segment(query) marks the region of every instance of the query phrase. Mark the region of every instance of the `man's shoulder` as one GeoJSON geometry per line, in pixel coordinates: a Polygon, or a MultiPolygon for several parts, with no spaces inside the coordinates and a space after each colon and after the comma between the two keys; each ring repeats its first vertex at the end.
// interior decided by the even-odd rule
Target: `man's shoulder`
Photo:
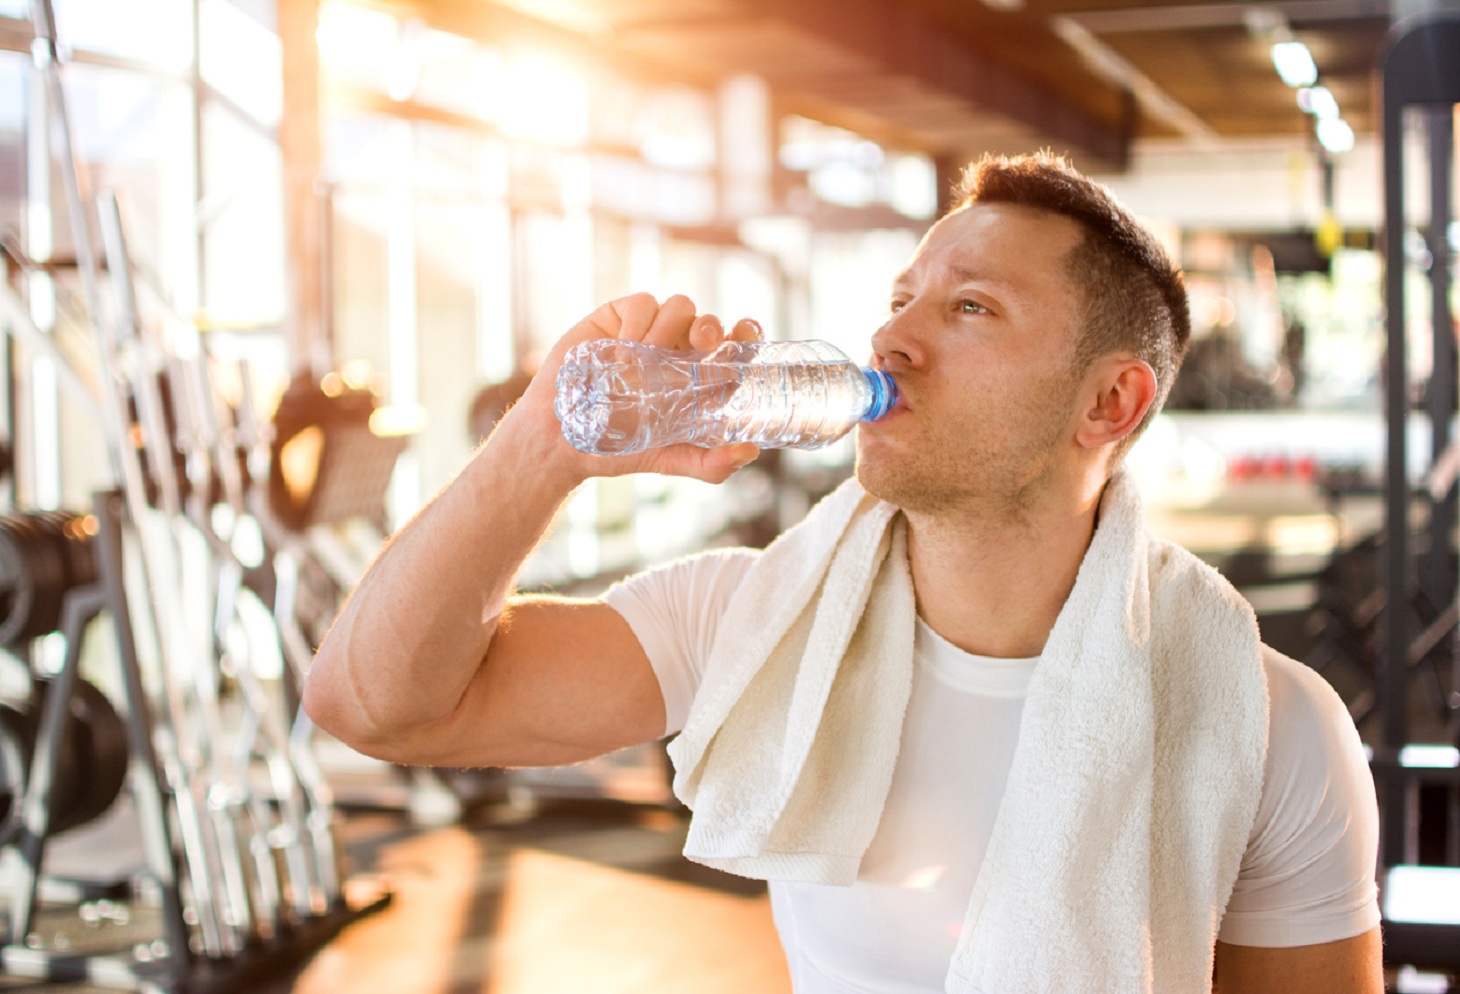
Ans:
{"type": "Polygon", "coordinates": [[[733,579],[741,576],[752,567],[764,550],[741,546],[726,546],[706,549],[684,555],[652,568],[700,576],[716,576],[733,579]]]}
{"type": "Polygon", "coordinates": [[[744,547],[719,547],[681,556],[648,567],[618,581],[604,593],[604,598],[611,604],[626,597],[663,596],[675,591],[692,594],[707,587],[732,588],[738,584],[760,555],[760,550],[744,547]]]}
{"type": "Polygon", "coordinates": [[[1301,722],[1309,724],[1334,725],[1345,731],[1354,731],[1354,724],[1347,707],[1338,693],[1326,679],[1311,667],[1275,649],[1263,642],[1261,648],[1264,673],[1267,681],[1274,725],[1301,722]]]}
{"type": "Polygon", "coordinates": [[[1263,644],[1262,653],[1269,694],[1269,755],[1267,765],[1267,789],[1280,791],[1304,782],[1321,786],[1343,780],[1371,784],[1362,743],[1347,704],[1323,676],[1309,666],[1263,644]]]}

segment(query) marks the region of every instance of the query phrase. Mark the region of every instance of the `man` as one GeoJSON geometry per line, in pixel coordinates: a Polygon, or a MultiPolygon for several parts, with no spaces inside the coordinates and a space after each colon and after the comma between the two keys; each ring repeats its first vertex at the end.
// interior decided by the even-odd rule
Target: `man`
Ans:
{"type": "MultiPolygon", "coordinates": [[[[304,705],[319,725],[364,751],[403,763],[494,766],[566,764],[675,732],[676,789],[695,810],[687,855],[767,880],[797,992],[1123,990],[1377,994],[1383,989],[1373,871],[1377,829],[1372,787],[1348,713],[1319,677],[1260,645],[1250,611],[1212,571],[1146,534],[1120,459],[1169,391],[1189,334],[1184,288],[1159,246],[1108,195],[1058,158],[987,159],[970,172],[957,207],[933,227],[893,287],[891,314],[872,339],[875,364],[895,377],[901,398],[890,416],[858,429],[856,477],[767,550],[710,553],[646,573],[589,602],[512,596],[513,578],[573,488],[589,476],[653,471],[721,481],[756,455],[754,447],[671,447],[623,457],[586,457],[563,443],[551,407],[554,372],[568,346],[600,336],[710,349],[726,333],[685,298],[628,297],[603,306],[559,342],[537,378],[461,475],[391,542],[344,608],[309,674],[304,705]]],[[[754,337],[754,324],[738,322],[730,337],[754,337]]]]}

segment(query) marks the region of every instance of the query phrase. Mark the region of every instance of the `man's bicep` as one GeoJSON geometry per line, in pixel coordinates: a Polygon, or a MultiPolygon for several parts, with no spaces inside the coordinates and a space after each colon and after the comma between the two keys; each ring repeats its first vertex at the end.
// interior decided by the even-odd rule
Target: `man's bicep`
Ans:
{"type": "Polygon", "coordinates": [[[1214,987],[1215,994],[1382,994],[1384,987],[1380,929],[1376,927],[1352,938],[1314,945],[1275,948],[1233,945],[1219,941],[1216,945],[1214,987]]]}
{"type": "Polygon", "coordinates": [[[453,757],[437,759],[440,765],[549,766],[583,761],[623,747],[660,739],[665,723],[663,699],[652,666],[633,631],[618,612],[599,601],[531,597],[512,602],[484,660],[454,716],[447,740],[453,757]]]}

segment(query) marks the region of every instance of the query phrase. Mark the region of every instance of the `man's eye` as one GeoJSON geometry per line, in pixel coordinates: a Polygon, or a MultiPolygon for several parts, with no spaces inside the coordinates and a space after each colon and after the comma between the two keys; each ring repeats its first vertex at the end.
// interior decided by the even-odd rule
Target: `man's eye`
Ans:
{"type": "Polygon", "coordinates": [[[897,300],[895,299],[890,302],[889,310],[891,313],[895,313],[901,310],[905,305],[905,301],[897,300]]]}
{"type": "Polygon", "coordinates": [[[988,313],[988,308],[974,300],[965,298],[959,300],[958,305],[960,311],[964,313],[972,313],[977,314],[988,313]]]}

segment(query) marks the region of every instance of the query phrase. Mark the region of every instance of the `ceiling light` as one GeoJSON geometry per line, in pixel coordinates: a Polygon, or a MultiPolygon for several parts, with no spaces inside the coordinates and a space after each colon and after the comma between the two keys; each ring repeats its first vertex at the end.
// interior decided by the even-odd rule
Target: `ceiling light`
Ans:
{"type": "Polygon", "coordinates": [[[1291,40],[1276,42],[1271,49],[1271,56],[1275,69],[1286,84],[1294,88],[1312,85],[1317,79],[1317,70],[1316,65],[1306,45],[1300,41],[1291,40]]]}
{"type": "Polygon", "coordinates": [[[1321,86],[1300,88],[1297,95],[1298,106],[1304,111],[1322,120],[1335,119],[1341,116],[1336,100],[1328,88],[1321,86]]]}
{"type": "Polygon", "coordinates": [[[1343,153],[1351,150],[1354,145],[1354,134],[1351,127],[1341,118],[1319,119],[1316,128],[1317,136],[1320,143],[1330,153],[1343,153]]]}

